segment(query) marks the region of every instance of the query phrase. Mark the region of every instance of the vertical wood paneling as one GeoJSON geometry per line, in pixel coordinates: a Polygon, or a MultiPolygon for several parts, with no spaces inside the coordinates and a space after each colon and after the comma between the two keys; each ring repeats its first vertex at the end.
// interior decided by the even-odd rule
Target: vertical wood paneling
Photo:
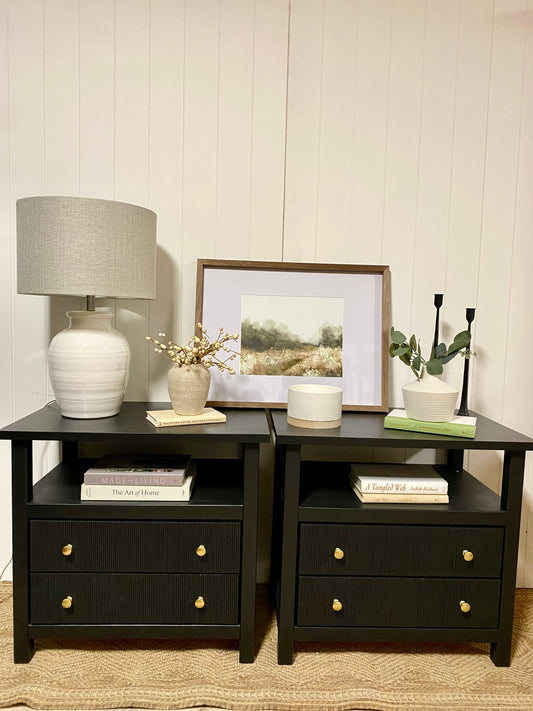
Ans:
{"type": "MultiPolygon", "coordinates": [[[[477,302],[481,305],[476,314],[476,331],[478,358],[472,383],[475,406],[480,412],[491,412],[495,418],[501,421],[503,410],[505,373],[510,366],[507,340],[511,285],[511,274],[514,234],[519,146],[526,25],[523,21],[526,0],[496,1],[494,11],[487,124],[482,222],[477,302]]],[[[469,463],[474,471],[481,471],[483,480],[495,489],[500,486],[502,457],[494,453],[491,458],[484,458],[483,468],[479,467],[477,454],[471,453],[469,463]]]]}
{"type": "Polygon", "coordinates": [[[114,4],[104,0],[79,0],[79,82],[80,104],[79,138],[80,144],[80,194],[84,196],[108,199],[113,199],[114,189],[114,137],[115,127],[114,82],[115,29],[114,4]]]}
{"type": "MultiPolygon", "coordinates": [[[[29,0],[9,4],[9,92],[10,112],[11,196],[12,260],[15,290],[16,286],[16,233],[15,202],[20,197],[43,194],[44,186],[44,97],[43,74],[43,3],[29,0]]],[[[14,294],[13,306],[14,390],[14,417],[19,417],[40,407],[45,403],[47,392],[47,375],[46,356],[48,344],[48,309],[45,297],[20,295],[14,294]]]]}
{"type": "MultiPolygon", "coordinates": [[[[422,95],[419,146],[419,157],[416,206],[414,276],[411,292],[410,322],[417,334],[421,338],[424,355],[428,357],[431,350],[435,316],[434,293],[443,293],[445,288],[452,158],[459,21],[459,1],[439,0],[427,4],[422,75],[422,95]]],[[[452,335],[447,320],[459,316],[446,309],[449,300],[445,298],[441,319],[440,337],[449,344],[452,335]]],[[[462,320],[455,332],[463,328],[462,320]]]]}
{"type": "Polygon", "coordinates": [[[248,254],[250,210],[252,114],[255,2],[251,0],[225,0],[221,5],[219,39],[218,123],[217,142],[215,249],[215,256],[223,258],[238,258],[248,254]]]}
{"type": "MultiPolygon", "coordinates": [[[[0,259],[0,302],[2,306],[0,313],[0,330],[3,335],[0,345],[0,388],[3,396],[0,400],[0,421],[6,424],[11,421],[13,414],[13,356],[11,339],[12,327],[12,297],[13,283],[12,266],[13,256],[12,251],[14,244],[12,237],[11,206],[10,162],[9,103],[8,6],[7,0],[1,0],[0,5],[0,198],[0,243],[2,247],[2,259],[0,259]]],[[[6,447],[2,447],[2,455],[6,447]]]]}
{"type": "MultiPolygon", "coordinates": [[[[43,21],[44,99],[44,195],[78,195],[80,170],[79,157],[79,47],[78,4],[67,0],[45,0],[43,21]]],[[[82,300],[72,297],[52,297],[48,299],[49,319],[49,338],[68,326],[66,311],[81,308],[82,300]]],[[[49,401],[55,397],[48,378],[47,383],[47,394],[49,401]]]]}
{"type": "Polygon", "coordinates": [[[326,0],[292,0],[290,7],[288,86],[285,205],[283,257],[285,261],[316,261],[317,220],[320,150],[323,34],[323,25],[326,0]]]}
{"type": "MultiPolygon", "coordinates": [[[[152,0],[150,7],[150,125],[149,206],[157,213],[157,235],[158,245],[157,268],[157,299],[150,303],[150,318],[146,327],[152,337],[163,330],[175,340],[180,338],[180,315],[181,293],[180,261],[182,246],[182,208],[183,116],[185,3],[177,3],[172,0],[152,0]]],[[[150,350],[149,396],[151,400],[165,401],[169,398],[166,380],[168,362],[150,350]]],[[[148,351],[148,345],[145,341],[144,348],[148,351]]]]}
{"type": "MultiPolygon", "coordinates": [[[[114,199],[147,206],[149,191],[148,187],[149,111],[149,0],[115,0],[115,130],[114,134],[115,172],[114,199]]],[[[148,322],[149,306],[146,300],[121,300],[116,302],[116,326],[129,340],[133,355],[126,398],[132,400],[142,400],[148,396],[148,365],[149,353],[145,346],[146,327],[148,322]]]]}
{"type": "MultiPolygon", "coordinates": [[[[251,169],[249,239],[247,259],[282,260],[285,141],[289,14],[289,0],[255,0],[253,73],[251,169]]],[[[245,258],[243,253],[238,258],[245,258]]]]}
{"type": "Polygon", "coordinates": [[[340,3],[325,2],[321,81],[319,152],[319,169],[316,205],[316,261],[344,263],[348,259],[351,174],[351,157],[355,95],[354,69],[358,34],[357,23],[357,3],[340,3]]]}
{"type": "Polygon", "coordinates": [[[183,187],[182,239],[181,268],[182,297],[181,302],[182,338],[187,338],[194,330],[194,320],[196,261],[197,257],[215,257],[216,248],[217,155],[218,133],[218,104],[220,24],[220,3],[208,0],[185,4],[184,114],[182,183],[183,187]]]}
{"type": "Polygon", "coordinates": [[[358,6],[355,77],[355,111],[353,119],[351,193],[348,262],[358,264],[379,264],[382,258],[384,195],[389,77],[390,73],[390,49],[393,0],[377,0],[373,2],[360,2],[358,6]]]}
{"type": "MultiPolygon", "coordinates": [[[[391,265],[393,296],[391,306],[391,324],[396,328],[411,333],[420,326],[409,321],[415,280],[414,265],[417,244],[415,238],[419,173],[420,135],[426,17],[426,2],[412,3],[405,0],[394,2],[391,33],[390,72],[387,123],[382,252],[380,262],[391,265]]],[[[412,379],[408,369],[396,359],[391,364],[391,397],[397,399],[400,385],[412,379]]],[[[422,339],[424,334],[416,333],[422,339]]]]}
{"type": "MultiPolygon", "coordinates": [[[[533,374],[529,365],[530,354],[533,350],[533,331],[528,307],[533,301],[533,285],[529,268],[533,263],[533,241],[531,237],[533,218],[533,202],[531,198],[531,187],[533,183],[533,77],[533,0],[529,0],[526,10],[519,16],[526,32],[521,108],[514,234],[511,271],[507,347],[502,421],[512,427],[533,434],[533,411],[525,394],[533,392],[533,374]]],[[[519,555],[519,574],[517,584],[522,587],[533,587],[533,541],[532,537],[533,515],[533,454],[527,453],[526,458],[526,469],[519,555]]]]}
{"type": "MultiPolygon", "coordinates": [[[[2,305],[0,312],[0,329],[3,336],[0,346],[0,388],[3,395],[0,401],[0,422],[2,427],[12,421],[14,405],[13,394],[13,346],[11,338],[13,322],[12,317],[12,247],[14,243],[11,226],[10,144],[9,121],[9,67],[8,4],[7,0],[1,0],[0,5],[0,239],[2,259],[0,261],[0,301],[2,305]]],[[[4,441],[0,445],[0,469],[4,474],[0,480],[0,490],[2,497],[0,528],[0,566],[4,568],[11,555],[11,516],[9,475],[11,460],[11,451],[10,442],[4,441]]],[[[10,573],[4,576],[9,579],[10,573]]]]}

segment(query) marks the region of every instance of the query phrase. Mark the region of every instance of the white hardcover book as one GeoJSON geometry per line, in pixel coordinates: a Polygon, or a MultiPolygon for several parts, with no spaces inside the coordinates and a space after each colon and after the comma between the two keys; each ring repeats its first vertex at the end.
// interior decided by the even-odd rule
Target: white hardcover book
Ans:
{"type": "Polygon", "coordinates": [[[80,500],[117,501],[129,502],[142,501],[186,501],[190,500],[196,475],[196,467],[192,462],[183,485],[179,486],[143,486],[127,485],[81,484],[80,500]]]}
{"type": "Polygon", "coordinates": [[[354,492],[363,503],[375,503],[432,504],[442,504],[450,502],[447,494],[433,494],[385,493],[374,492],[376,493],[361,492],[357,487],[353,487],[354,492]]]}
{"type": "Polygon", "coordinates": [[[361,492],[397,494],[401,493],[414,495],[419,494],[448,494],[448,483],[443,477],[439,475],[431,465],[416,464],[412,465],[406,464],[358,464],[352,463],[350,477],[351,484],[358,487],[361,492]]]}

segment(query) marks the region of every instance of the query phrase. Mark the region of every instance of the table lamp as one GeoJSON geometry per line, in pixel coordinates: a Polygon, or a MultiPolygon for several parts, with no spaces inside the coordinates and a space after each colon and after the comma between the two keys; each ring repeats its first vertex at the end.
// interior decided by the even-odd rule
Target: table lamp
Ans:
{"type": "Polygon", "coordinates": [[[127,203],[83,197],[38,196],[17,199],[17,293],[47,295],[70,295],[86,297],[86,311],[67,311],[70,325],[51,340],[48,354],[50,377],[57,403],[63,416],[81,419],[108,417],[119,413],[128,380],[131,354],[128,340],[111,326],[112,312],[106,309],[95,310],[95,297],[154,299],[156,262],[156,214],[148,209],[127,203]]]}

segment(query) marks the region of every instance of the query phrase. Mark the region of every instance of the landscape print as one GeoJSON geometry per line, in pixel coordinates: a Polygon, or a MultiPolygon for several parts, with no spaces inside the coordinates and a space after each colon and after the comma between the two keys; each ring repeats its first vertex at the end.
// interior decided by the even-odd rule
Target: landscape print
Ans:
{"type": "Polygon", "coordinates": [[[240,375],[273,375],[319,377],[342,377],[343,298],[288,296],[269,296],[243,295],[241,299],[241,340],[240,375]]]}

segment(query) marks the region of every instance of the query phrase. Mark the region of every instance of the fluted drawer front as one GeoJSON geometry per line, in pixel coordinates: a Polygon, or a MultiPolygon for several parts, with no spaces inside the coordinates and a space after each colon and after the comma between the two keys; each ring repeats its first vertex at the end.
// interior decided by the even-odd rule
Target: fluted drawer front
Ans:
{"type": "Polygon", "coordinates": [[[73,574],[33,573],[31,577],[31,607],[30,618],[32,624],[237,624],[239,620],[239,575],[107,574],[73,574]]]}
{"type": "Polygon", "coordinates": [[[309,575],[376,575],[470,577],[500,577],[503,537],[503,528],[382,525],[366,525],[320,524],[304,523],[300,527],[299,573],[309,575]]]}
{"type": "Polygon", "coordinates": [[[238,573],[240,568],[240,521],[205,522],[201,521],[81,521],[70,520],[52,521],[32,520],[30,524],[30,569],[34,572],[175,572],[200,573],[238,573]]]}
{"type": "Polygon", "coordinates": [[[383,578],[309,577],[299,577],[297,624],[303,626],[411,627],[438,628],[497,628],[500,586],[499,580],[481,579],[456,579],[404,578],[383,578]],[[467,613],[461,610],[461,601],[471,607],[467,613]]]}

